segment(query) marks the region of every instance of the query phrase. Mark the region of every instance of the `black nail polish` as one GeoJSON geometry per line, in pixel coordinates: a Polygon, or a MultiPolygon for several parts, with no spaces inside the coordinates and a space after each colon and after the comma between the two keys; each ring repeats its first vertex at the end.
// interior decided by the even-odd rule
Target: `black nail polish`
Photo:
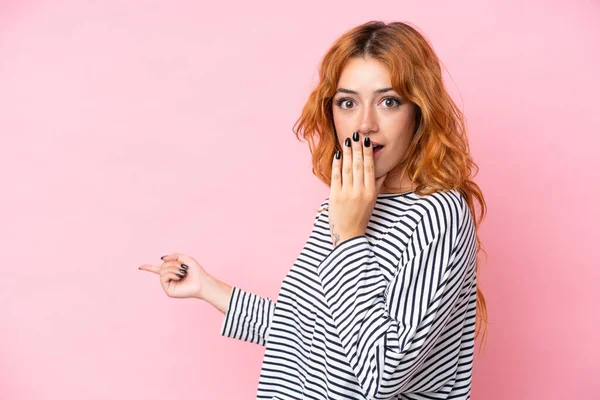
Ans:
{"type": "Polygon", "coordinates": [[[356,143],[359,139],[359,134],[356,130],[353,134],[353,139],[356,143]]]}
{"type": "Polygon", "coordinates": [[[350,138],[346,138],[345,142],[345,146],[350,147],[351,145],[351,143],[350,138]]]}
{"type": "Polygon", "coordinates": [[[370,139],[369,137],[365,137],[364,141],[364,145],[365,147],[369,147],[371,143],[370,139]]]}
{"type": "Polygon", "coordinates": [[[182,269],[179,270],[179,272],[183,273],[181,274],[186,274],[186,270],[182,269]]]}
{"type": "Polygon", "coordinates": [[[167,257],[167,255],[165,255],[160,258],[164,261],[164,257],[167,257]]]}
{"type": "Polygon", "coordinates": [[[335,155],[335,157],[336,159],[340,159],[341,156],[341,152],[338,150],[335,155]]]}
{"type": "Polygon", "coordinates": [[[181,268],[187,269],[189,267],[185,264],[181,264],[181,268]]]}
{"type": "Polygon", "coordinates": [[[176,276],[180,277],[178,278],[183,278],[183,276],[179,274],[176,274],[176,276]]]}

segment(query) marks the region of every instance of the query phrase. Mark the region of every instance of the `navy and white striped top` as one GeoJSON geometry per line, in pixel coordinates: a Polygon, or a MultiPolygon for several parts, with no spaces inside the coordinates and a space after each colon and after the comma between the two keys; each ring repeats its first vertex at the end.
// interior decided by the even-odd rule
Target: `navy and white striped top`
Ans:
{"type": "MultiPolygon", "coordinates": [[[[327,209],[316,214],[312,232],[300,254],[283,281],[276,301],[234,287],[221,329],[221,335],[266,346],[258,386],[257,399],[281,400],[288,399],[470,399],[476,304],[476,235],[474,223],[467,203],[457,190],[421,196],[413,192],[401,194],[379,194],[365,234],[345,240],[334,249],[331,240],[327,209]]],[[[320,206],[329,204],[327,198],[320,206]]]]}

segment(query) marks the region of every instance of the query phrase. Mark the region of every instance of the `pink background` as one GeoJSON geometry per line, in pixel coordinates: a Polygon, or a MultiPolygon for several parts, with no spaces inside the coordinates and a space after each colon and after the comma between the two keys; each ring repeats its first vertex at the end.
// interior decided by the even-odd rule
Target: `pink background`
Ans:
{"type": "Polygon", "coordinates": [[[483,259],[479,281],[486,297],[490,319],[488,345],[475,361],[472,399],[600,399],[599,301],[598,210],[599,81],[600,6],[595,1],[532,2],[509,1],[415,2],[216,2],[209,6],[193,1],[103,1],[5,1],[0,3],[1,244],[0,315],[0,399],[249,399],[254,397],[264,348],[218,336],[223,315],[200,300],[167,298],[156,275],[136,269],[142,263],[158,263],[161,255],[176,251],[194,256],[211,273],[228,283],[275,299],[282,280],[308,237],[316,208],[329,192],[312,174],[307,144],[296,141],[291,129],[316,78],[317,65],[329,45],[347,29],[372,19],[411,21],[431,40],[448,71],[447,85],[466,114],[473,156],[481,169],[476,178],[486,197],[489,213],[481,232],[490,259],[483,259]]]}

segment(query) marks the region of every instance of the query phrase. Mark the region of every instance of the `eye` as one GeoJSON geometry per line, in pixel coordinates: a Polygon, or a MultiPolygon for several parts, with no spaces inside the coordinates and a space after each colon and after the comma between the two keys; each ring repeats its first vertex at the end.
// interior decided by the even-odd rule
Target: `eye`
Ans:
{"type": "MultiPolygon", "coordinates": [[[[401,105],[401,102],[399,98],[393,97],[387,97],[383,99],[382,103],[388,105],[392,102],[392,105],[384,108],[395,108],[401,105]]],[[[335,102],[336,106],[346,110],[350,108],[348,108],[343,106],[349,103],[354,103],[354,101],[349,98],[345,97],[339,99],[335,102]]]]}
{"type": "Polygon", "coordinates": [[[347,108],[342,107],[343,104],[347,102],[353,102],[353,100],[349,98],[340,98],[335,102],[336,106],[337,106],[343,109],[349,109],[347,108]]]}
{"type": "Polygon", "coordinates": [[[397,105],[390,107],[386,107],[389,108],[393,108],[397,107],[401,104],[400,99],[399,99],[395,97],[388,97],[383,99],[383,102],[388,104],[389,101],[397,103],[395,104],[397,105]]]}

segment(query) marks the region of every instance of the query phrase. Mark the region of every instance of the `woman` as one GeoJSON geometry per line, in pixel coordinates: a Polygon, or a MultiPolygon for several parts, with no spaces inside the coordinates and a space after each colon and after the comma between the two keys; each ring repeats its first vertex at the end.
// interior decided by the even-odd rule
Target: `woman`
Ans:
{"type": "Polygon", "coordinates": [[[320,81],[310,97],[293,131],[307,139],[313,156],[313,173],[330,187],[330,193],[317,212],[309,239],[281,285],[277,302],[230,286],[209,275],[193,258],[179,253],[164,256],[161,266],[145,265],[140,268],[160,274],[163,288],[170,297],[196,297],[207,301],[225,314],[220,334],[266,346],[256,398],[271,399],[470,399],[471,375],[477,321],[485,320],[485,302],[476,284],[476,256],[480,246],[474,219],[474,198],[482,205],[481,220],[486,213],[482,192],[469,176],[474,164],[470,156],[463,117],[443,86],[439,61],[424,37],[408,24],[373,21],[354,28],[337,40],[325,56],[320,69],[320,81]]]}

